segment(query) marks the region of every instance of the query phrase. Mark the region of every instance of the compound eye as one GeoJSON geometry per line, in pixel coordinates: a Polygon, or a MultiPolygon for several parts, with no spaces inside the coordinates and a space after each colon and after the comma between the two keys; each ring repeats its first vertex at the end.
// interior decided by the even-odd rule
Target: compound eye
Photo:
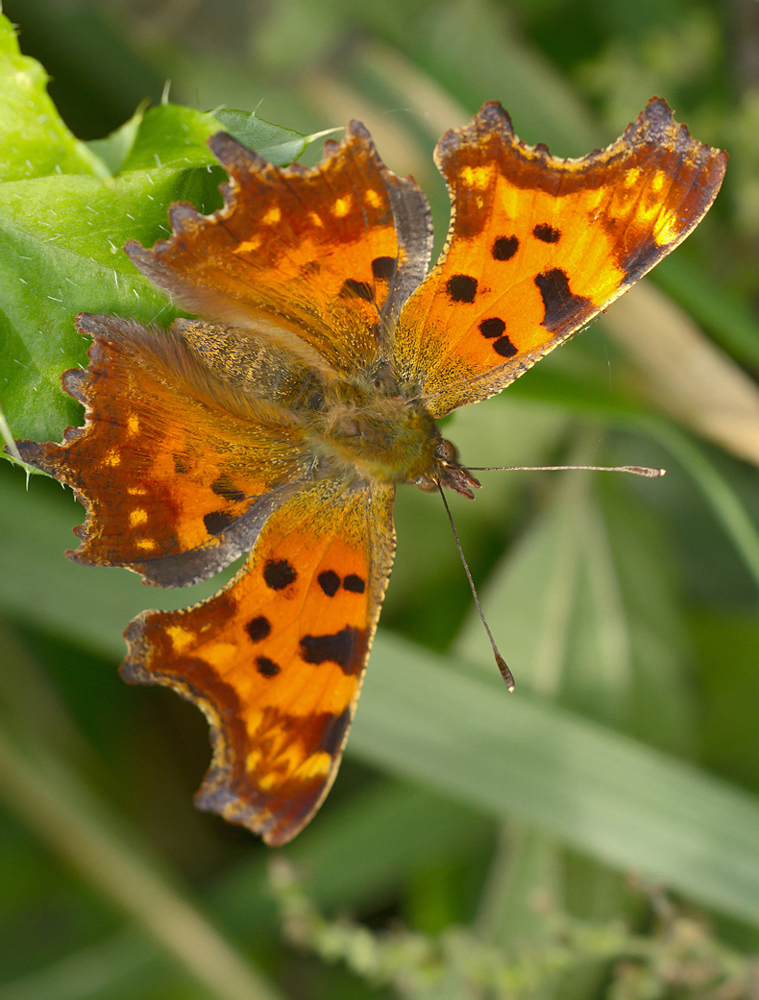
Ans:
{"type": "Polygon", "coordinates": [[[435,452],[436,458],[447,464],[456,463],[458,456],[457,448],[449,440],[443,439],[437,446],[435,452]]]}
{"type": "Polygon", "coordinates": [[[436,480],[431,477],[424,475],[417,478],[413,483],[423,491],[432,491],[437,489],[438,485],[436,480]]]}

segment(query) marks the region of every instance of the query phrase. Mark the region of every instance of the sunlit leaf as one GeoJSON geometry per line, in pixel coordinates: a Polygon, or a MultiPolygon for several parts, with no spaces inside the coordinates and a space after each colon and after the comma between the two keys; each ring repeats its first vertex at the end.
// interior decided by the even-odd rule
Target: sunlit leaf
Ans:
{"type": "Polygon", "coordinates": [[[3,95],[3,106],[0,118],[0,182],[12,181],[56,174],[77,174],[106,176],[107,170],[98,157],[72,135],[60,117],[46,90],[48,75],[38,62],[20,53],[14,27],[6,16],[0,14],[0,91],[3,95]]]}

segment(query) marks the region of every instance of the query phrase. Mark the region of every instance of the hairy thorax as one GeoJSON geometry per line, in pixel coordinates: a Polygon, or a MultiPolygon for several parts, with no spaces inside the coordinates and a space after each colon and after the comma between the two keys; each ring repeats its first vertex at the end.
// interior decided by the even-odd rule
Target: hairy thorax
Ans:
{"type": "Polygon", "coordinates": [[[429,490],[442,485],[472,497],[471,489],[480,485],[457,461],[455,447],[442,437],[434,420],[414,394],[405,392],[385,372],[381,378],[375,372],[359,373],[354,379],[334,381],[327,390],[322,405],[309,427],[308,436],[315,454],[331,468],[340,467],[347,473],[357,473],[360,477],[388,484],[410,483],[429,490]]]}

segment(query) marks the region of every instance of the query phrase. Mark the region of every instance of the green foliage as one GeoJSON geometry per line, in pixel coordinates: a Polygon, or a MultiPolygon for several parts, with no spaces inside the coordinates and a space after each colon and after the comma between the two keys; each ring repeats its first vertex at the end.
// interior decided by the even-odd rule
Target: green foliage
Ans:
{"type": "Polygon", "coordinates": [[[216,590],[219,580],[175,593],[147,591],[127,572],[78,568],[62,558],[82,511],[55,483],[0,462],[0,871],[0,1000],[151,1000],[276,997],[601,998],[749,997],[759,926],[758,528],[759,394],[750,376],[759,358],[756,265],[757,91],[740,53],[751,33],[715,3],[610,5],[597,0],[413,0],[293,0],[271,5],[148,5],[85,0],[48,10],[36,0],[11,0],[0,23],[0,406],[8,436],[57,439],[81,414],[59,384],[62,369],[86,363],[86,345],[71,323],[80,309],[168,324],[175,308],[132,267],[120,248],[128,238],[150,245],[167,233],[167,206],[178,199],[214,210],[223,177],[204,141],[221,126],[274,162],[317,158],[313,140],[355,115],[366,122],[390,167],[414,175],[431,195],[440,243],[448,204],[429,157],[434,140],[490,98],[502,99],[526,141],[547,141],[559,155],[580,155],[617,134],[654,91],[666,97],[699,138],[728,147],[732,158],[725,192],[700,230],[656,271],[664,295],[627,296],[598,324],[491,402],[456,413],[445,429],[471,465],[553,464],[558,461],[666,465],[664,481],[612,480],[595,474],[487,473],[475,504],[454,500],[454,514],[493,631],[517,678],[517,694],[507,696],[493,663],[442,512],[430,496],[404,489],[397,503],[398,559],[342,774],[317,819],[283,854],[304,882],[267,885],[268,852],[252,836],[192,809],[191,798],[208,758],[206,724],[168,691],[125,688],[116,675],[124,624],[145,606],[182,607],[216,590]],[[77,96],[76,121],[101,122],[109,95],[170,76],[174,101],[113,112],[109,136],[84,143],[74,137],[47,94],[47,74],[16,39],[9,18],[56,68],[50,91],[77,96]],[[639,307],[627,337],[624,310],[639,307]],[[645,893],[631,888],[629,874],[644,878],[645,893]],[[662,890],[684,900],[670,911],[662,890]]]}
{"type": "Polygon", "coordinates": [[[619,923],[591,923],[554,910],[549,899],[537,900],[534,907],[539,931],[514,954],[461,927],[448,927],[438,937],[397,929],[374,935],[350,920],[327,921],[305,892],[287,863],[272,861],[272,888],[281,910],[284,933],[295,946],[313,950],[326,962],[342,961],[362,977],[375,984],[392,984],[399,996],[408,1000],[433,1000],[444,997],[486,996],[498,1000],[528,1000],[548,987],[565,989],[571,975],[613,963],[614,970],[607,994],[612,1000],[646,1000],[661,996],[663,983],[675,991],[697,988],[706,996],[750,996],[757,969],[756,963],[714,941],[704,924],[678,911],[665,900],[658,898],[658,920],[653,935],[636,935],[619,923]]]}
{"type": "Polygon", "coordinates": [[[0,281],[3,287],[2,329],[6,342],[0,366],[4,415],[16,438],[60,438],[66,425],[78,421],[76,405],[60,391],[60,371],[86,363],[86,346],[73,328],[73,319],[79,311],[130,314],[144,322],[169,322],[175,316],[164,296],[134,270],[120,248],[130,237],[150,246],[167,233],[166,212],[172,201],[189,200],[207,212],[220,205],[217,187],[222,175],[204,141],[222,126],[277,163],[285,163],[300,154],[310,140],[289,129],[280,129],[246,113],[221,112],[221,119],[168,103],[140,112],[106,139],[85,146],[70,134],[44,91],[45,75],[37,64],[13,51],[15,36],[6,18],[0,24],[4,58],[1,86],[12,85],[18,96],[11,109],[23,107],[27,118],[22,121],[19,112],[0,123],[0,146],[6,155],[0,188],[0,281]]]}

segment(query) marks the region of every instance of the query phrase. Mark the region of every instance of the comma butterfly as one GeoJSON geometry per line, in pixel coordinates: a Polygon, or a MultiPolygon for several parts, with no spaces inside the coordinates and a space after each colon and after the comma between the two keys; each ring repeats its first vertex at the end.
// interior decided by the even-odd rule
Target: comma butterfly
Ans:
{"type": "Polygon", "coordinates": [[[73,487],[87,510],[75,562],[128,567],[156,586],[185,586],[211,576],[245,552],[251,552],[234,580],[210,599],[179,612],[146,611],[129,624],[122,675],[128,682],[164,684],[200,706],[210,722],[214,757],[196,803],[257,832],[271,845],[285,844],[310,820],[336,777],[395,552],[392,509],[396,483],[448,487],[471,498],[478,485],[434,423],[454,409],[494,395],[587,324],[685,238],[711,206],[725,173],[726,154],[695,141],[656,97],[618,141],[581,159],[565,160],[519,142],[501,105],[488,102],[467,126],[445,133],[434,154],[452,198],[452,220],[444,252],[428,274],[433,233],[427,200],[411,179],[400,179],[383,165],[364,127],[353,121],[342,143],[327,142],[324,160],[314,169],[274,167],[223,132],[210,138],[210,147],[229,175],[224,207],[206,217],[186,203],[171,206],[172,235],[149,250],[132,241],[124,249],[139,270],[203,320],[178,319],[167,332],[110,316],[80,315],[77,328],[92,339],[89,368],[64,373],[63,387],[87,409],[85,427],[67,430],[63,444],[20,442],[23,459],[73,487]]]}

